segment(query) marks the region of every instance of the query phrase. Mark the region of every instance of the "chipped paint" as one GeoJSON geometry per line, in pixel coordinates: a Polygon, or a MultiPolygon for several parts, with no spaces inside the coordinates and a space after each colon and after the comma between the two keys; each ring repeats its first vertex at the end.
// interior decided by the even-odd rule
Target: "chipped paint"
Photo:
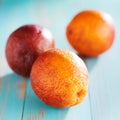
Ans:
{"type": "Polygon", "coordinates": [[[24,77],[21,81],[21,82],[18,83],[17,86],[19,90],[18,89],[18,94],[19,98],[24,99],[26,87],[26,79],[24,77]]]}
{"type": "Polygon", "coordinates": [[[41,111],[40,109],[40,112],[38,114],[34,115],[28,117],[27,120],[40,120],[40,118],[43,118],[45,113],[43,108],[41,111]]]}
{"type": "Polygon", "coordinates": [[[43,119],[44,115],[44,109],[42,109],[38,114],[39,118],[42,117],[43,119]]]}

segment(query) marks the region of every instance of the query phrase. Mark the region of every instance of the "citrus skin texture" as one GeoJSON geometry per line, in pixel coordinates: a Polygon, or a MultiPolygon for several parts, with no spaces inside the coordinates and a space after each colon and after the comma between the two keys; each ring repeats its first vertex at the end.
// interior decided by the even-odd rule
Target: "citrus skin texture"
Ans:
{"type": "Polygon", "coordinates": [[[114,23],[112,17],[108,14],[100,11],[94,10],[86,10],[77,14],[71,21],[68,25],[66,29],[66,32],[67,38],[69,42],[77,52],[84,56],[88,56],[92,57],[97,56],[101,54],[110,48],[113,42],[115,35],[115,28],[114,23]]]}
{"type": "Polygon", "coordinates": [[[84,99],[87,93],[88,87],[88,72],[86,67],[84,63],[76,54],[65,50],[59,49],[51,49],[41,54],[34,63],[32,67],[30,78],[31,80],[31,84],[33,89],[36,94],[42,101],[51,106],[59,108],[64,108],[72,106],[82,102],[84,99]]]}
{"type": "Polygon", "coordinates": [[[54,41],[51,33],[45,28],[41,27],[37,25],[25,25],[15,30],[9,37],[6,46],[6,58],[9,65],[12,70],[16,73],[20,75],[25,77],[29,77],[31,69],[33,63],[39,55],[40,54],[45,51],[49,49],[54,47],[54,41]]]}

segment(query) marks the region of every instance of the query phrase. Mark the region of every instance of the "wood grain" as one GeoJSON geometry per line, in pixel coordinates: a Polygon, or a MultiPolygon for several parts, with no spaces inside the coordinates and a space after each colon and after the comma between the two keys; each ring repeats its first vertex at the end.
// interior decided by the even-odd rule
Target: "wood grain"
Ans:
{"type": "MultiPolygon", "coordinates": [[[[120,82],[120,77],[119,73],[120,69],[120,61],[119,63],[120,57],[119,53],[120,49],[119,45],[120,43],[119,37],[120,35],[120,24],[117,22],[120,21],[120,17],[118,16],[117,11],[120,11],[119,5],[120,3],[120,1],[116,0],[112,1],[108,1],[108,0],[104,3],[103,0],[102,1],[98,1],[98,4],[94,3],[94,8],[98,8],[107,12],[112,16],[115,22],[116,30],[116,35],[113,46],[112,47],[110,50],[100,56],[96,58],[91,58],[87,59],[87,63],[88,69],[90,73],[90,78],[89,93],[91,108],[91,112],[92,120],[119,120],[120,118],[120,97],[118,91],[120,91],[120,86],[119,88],[120,82]],[[109,6],[107,3],[109,2],[109,6]]],[[[91,2],[90,6],[92,4],[91,2]]]]}
{"type": "MultiPolygon", "coordinates": [[[[20,88],[18,87],[18,83],[19,85],[22,81],[23,83],[23,79],[20,77],[14,74],[9,74],[7,75],[2,77],[0,81],[0,120],[11,120],[9,119],[16,120],[21,120],[23,108],[24,99],[22,99],[20,98],[18,92],[19,94],[20,88]]],[[[25,95],[25,91],[24,93],[21,94],[24,95],[25,95]]]]}
{"type": "MultiPolygon", "coordinates": [[[[120,118],[120,111],[119,104],[120,98],[118,94],[120,82],[120,77],[119,73],[120,69],[120,64],[118,61],[120,58],[118,51],[120,51],[120,47],[119,49],[116,45],[118,44],[116,40],[116,42],[114,46],[110,51],[103,55],[98,58],[94,59],[93,58],[88,60],[87,62],[88,68],[90,71],[90,96],[92,112],[93,120],[112,120],[120,118]]],[[[120,45],[120,42],[119,43],[120,45]]]]}

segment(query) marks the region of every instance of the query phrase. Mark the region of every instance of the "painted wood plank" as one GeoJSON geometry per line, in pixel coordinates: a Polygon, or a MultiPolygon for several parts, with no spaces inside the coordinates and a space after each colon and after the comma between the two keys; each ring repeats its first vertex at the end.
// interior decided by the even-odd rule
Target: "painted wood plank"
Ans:
{"type": "Polygon", "coordinates": [[[120,118],[120,107],[119,109],[120,102],[119,104],[120,98],[119,93],[120,89],[119,84],[120,86],[120,77],[119,73],[120,69],[120,65],[119,61],[120,59],[118,51],[119,51],[118,46],[117,48],[113,48],[111,51],[100,57],[99,58],[89,59],[87,64],[90,71],[90,94],[91,106],[92,110],[93,120],[115,120],[115,119],[119,120],[120,118]]]}
{"type": "Polygon", "coordinates": [[[22,116],[23,106],[24,102],[24,98],[26,85],[26,80],[25,80],[22,78],[16,75],[11,73],[12,74],[8,74],[0,78],[0,120],[21,120],[22,116]]]}
{"type": "Polygon", "coordinates": [[[113,47],[110,51],[103,55],[97,58],[92,58],[87,61],[88,68],[90,72],[90,94],[91,106],[92,110],[93,120],[116,120],[114,119],[119,120],[120,118],[120,106],[119,108],[120,102],[120,98],[119,93],[120,89],[119,84],[120,86],[120,72],[119,74],[120,68],[120,64],[119,59],[120,61],[119,50],[120,52],[119,43],[120,45],[119,39],[117,39],[113,47]]]}
{"type": "MultiPolygon", "coordinates": [[[[22,119],[24,104],[24,98],[26,86],[26,80],[17,75],[12,72],[8,65],[6,61],[5,54],[5,47],[7,39],[10,33],[23,23],[23,20],[19,19],[17,16],[17,15],[21,18],[23,17],[19,16],[21,14],[22,16],[23,12],[23,10],[21,13],[20,9],[16,10],[17,5],[18,6],[20,7],[20,5],[19,4],[15,4],[7,3],[7,1],[1,1],[0,10],[0,47],[0,120],[20,120],[22,119]],[[4,5],[4,2],[6,3],[4,5]]],[[[15,1],[11,2],[13,3],[15,1]]]]}

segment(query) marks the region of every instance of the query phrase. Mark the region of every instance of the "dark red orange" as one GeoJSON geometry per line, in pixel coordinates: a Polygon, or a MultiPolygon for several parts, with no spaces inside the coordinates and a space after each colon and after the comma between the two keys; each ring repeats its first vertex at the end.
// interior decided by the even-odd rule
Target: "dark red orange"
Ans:
{"type": "Polygon", "coordinates": [[[33,63],[39,55],[40,54],[45,51],[49,49],[54,47],[54,42],[52,34],[49,31],[49,30],[43,27],[41,27],[37,25],[24,25],[16,30],[9,36],[6,47],[6,57],[9,65],[14,72],[25,77],[28,77],[30,73],[31,69],[33,63]]]}

